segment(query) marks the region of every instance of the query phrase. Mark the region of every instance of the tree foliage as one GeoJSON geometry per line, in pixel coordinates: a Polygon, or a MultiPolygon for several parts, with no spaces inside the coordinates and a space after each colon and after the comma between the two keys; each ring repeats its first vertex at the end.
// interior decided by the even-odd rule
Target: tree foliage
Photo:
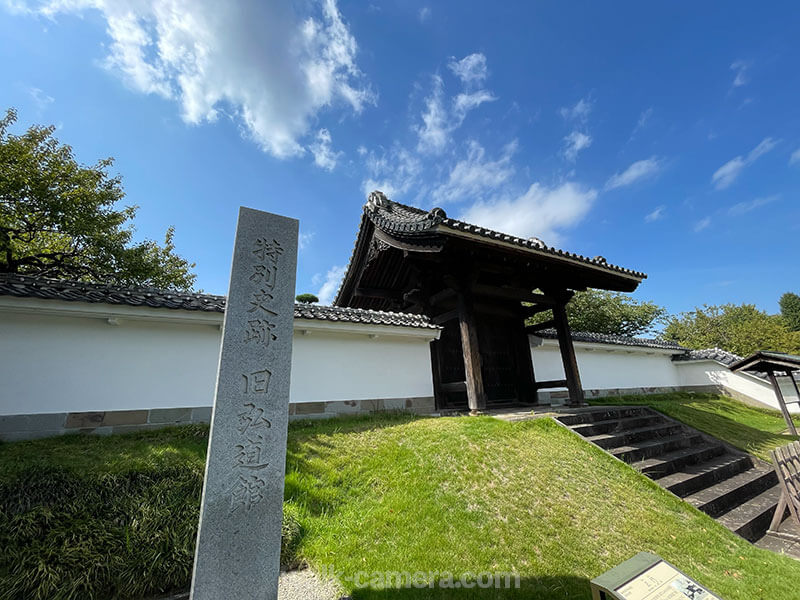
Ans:
{"type": "MultiPolygon", "coordinates": [[[[579,331],[630,336],[640,335],[652,331],[655,322],[666,314],[665,309],[650,301],[638,301],[625,294],[598,290],[588,290],[574,294],[573,298],[567,305],[566,310],[570,326],[573,331],[579,331]]],[[[546,321],[551,317],[546,313],[540,313],[529,319],[529,324],[546,321]]]]}
{"type": "Polygon", "coordinates": [[[32,126],[22,135],[8,133],[17,118],[16,111],[10,108],[0,122],[0,272],[55,278],[129,285],[142,285],[186,290],[193,287],[196,276],[191,272],[195,265],[176,255],[173,242],[174,228],[167,228],[163,246],[151,240],[135,243],[131,240],[135,229],[128,223],[135,217],[137,206],[115,208],[124,195],[120,177],[108,174],[114,159],[101,159],[93,166],[79,165],[70,146],[60,143],[54,136],[55,127],[32,126]]]}
{"type": "Polygon", "coordinates": [[[770,315],[751,304],[734,305],[708,306],[670,317],[663,332],[663,337],[694,349],[717,347],[744,356],[763,350],[794,353],[800,352],[800,333],[791,331],[782,317],[778,315],[770,315]]]}
{"type": "Polygon", "coordinates": [[[782,317],[783,317],[789,329],[796,332],[800,331],[800,295],[790,292],[786,292],[780,298],[779,303],[782,317]]]}
{"type": "Polygon", "coordinates": [[[303,293],[296,296],[296,301],[300,303],[308,304],[315,303],[319,302],[319,298],[315,295],[311,293],[303,293]]]}

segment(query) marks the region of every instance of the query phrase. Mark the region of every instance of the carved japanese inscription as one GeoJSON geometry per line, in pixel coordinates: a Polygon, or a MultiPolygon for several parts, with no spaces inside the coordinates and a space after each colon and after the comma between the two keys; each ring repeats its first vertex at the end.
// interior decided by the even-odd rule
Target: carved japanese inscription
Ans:
{"type": "Polygon", "coordinates": [[[260,598],[272,600],[277,597],[291,356],[293,312],[297,246],[297,221],[242,207],[239,217],[224,325],[196,555],[191,594],[194,600],[260,598]]]}

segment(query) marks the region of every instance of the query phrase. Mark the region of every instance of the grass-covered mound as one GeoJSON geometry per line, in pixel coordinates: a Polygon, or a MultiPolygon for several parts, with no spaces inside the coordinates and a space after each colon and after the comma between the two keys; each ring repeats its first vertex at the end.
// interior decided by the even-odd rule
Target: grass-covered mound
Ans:
{"type": "MultiPolygon", "coordinates": [[[[658,553],[729,600],[794,598],[800,576],[800,563],[755,548],[628,468],[549,420],[509,423],[487,418],[415,419],[409,416],[384,416],[295,424],[290,428],[286,486],[286,555],[297,553],[317,568],[332,567],[354,598],[589,598],[588,580],[643,549],[658,553]],[[354,589],[347,576],[376,572],[483,572],[519,572],[522,589],[354,589]]],[[[107,438],[73,437],[0,445],[0,598],[134,598],[189,586],[206,440],[205,428],[190,427],[107,438]]]]}
{"type": "MultiPolygon", "coordinates": [[[[672,393],[643,396],[627,396],[591,399],[589,403],[601,405],[639,405],[648,406],[708,434],[712,435],[765,460],[770,461],[769,450],[789,443],[799,438],[786,433],[787,426],[780,411],[766,408],[757,408],[728,397],[706,393],[676,392],[672,393]]],[[[793,415],[793,420],[800,428],[800,415],[793,415]]]]}

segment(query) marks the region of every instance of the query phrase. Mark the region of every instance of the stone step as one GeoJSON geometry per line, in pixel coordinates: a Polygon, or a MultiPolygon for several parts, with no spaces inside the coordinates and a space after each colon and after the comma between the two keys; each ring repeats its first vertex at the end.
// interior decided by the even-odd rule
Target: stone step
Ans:
{"type": "Polygon", "coordinates": [[[718,522],[747,540],[753,542],[762,537],[766,531],[772,518],[780,497],[780,486],[776,485],[716,518],[718,522]]]}
{"type": "Polygon", "coordinates": [[[763,467],[754,467],[687,496],[685,500],[697,508],[713,517],[721,515],[729,511],[777,485],[778,481],[774,470],[763,467]]]}
{"type": "Polygon", "coordinates": [[[581,410],[577,410],[568,414],[559,415],[558,420],[567,426],[571,426],[580,424],[639,416],[645,414],[657,414],[645,407],[600,407],[596,408],[581,410]]]}
{"type": "Polygon", "coordinates": [[[673,436],[683,431],[682,425],[670,422],[666,422],[650,426],[631,429],[619,432],[589,436],[588,440],[605,449],[618,447],[636,442],[668,437],[673,436]]]}
{"type": "Polygon", "coordinates": [[[625,462],[630,463],[657,456],[682,448],[686,448],[703,442],[702,436],[698,433],[681,433],[677,435],[636,442],[627,445],[606,449],[614,456],[625,462]]]}
{"type": "Polygon", "coordinates": [[[664,417],[658,414],[644,414],[642,415],[632,416],[619,419],[614,419],[578,424],[571,427],[575,432],[585,437],[602,434],[610,433],[654,425],[665,421],[664,417]]]}
{"type": "Polygon", "coordinates": [[[716,484],[721,481],[753,468],[752,460],[746,455],[727,453],[704,462],[686,466],[681,470],[655,480],[664,488],[681,497],[687,496],[716,484]]]}
{"type": "Polygon", "coordinates": [[[656,479],[678,471],[689,465],[700,463],[721,455],[727,452],[722,444],[701,443],[692,447],[682,448],[662,455],[644,459],[637,462],[633,462],[632,466],[652,479],[656,479]]]}

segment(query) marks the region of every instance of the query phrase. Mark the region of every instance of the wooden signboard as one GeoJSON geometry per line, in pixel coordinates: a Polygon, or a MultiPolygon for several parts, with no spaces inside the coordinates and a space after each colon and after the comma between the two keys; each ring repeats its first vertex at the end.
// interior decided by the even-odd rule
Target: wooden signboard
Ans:
{"type": "Polygon", "coordinates": [[[592,596],[593,600],[721,600],[720,598],[656,555],[646,552],[642,552],[591,581],[592,596]]]}

